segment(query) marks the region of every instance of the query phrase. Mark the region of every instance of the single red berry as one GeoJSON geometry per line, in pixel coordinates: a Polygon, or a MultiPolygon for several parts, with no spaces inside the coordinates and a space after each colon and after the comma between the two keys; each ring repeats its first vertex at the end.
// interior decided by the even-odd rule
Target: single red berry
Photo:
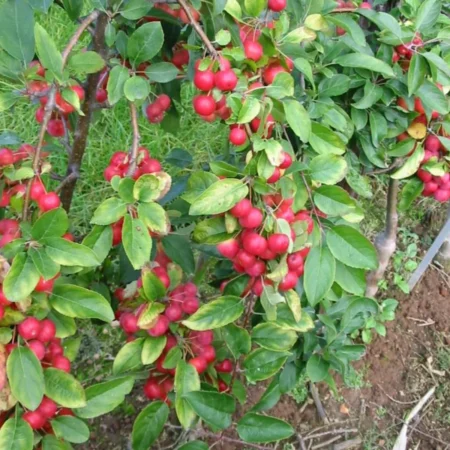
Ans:
{"type": "Polygon", "coordinates": [[[123,330],[128,334],[133,334],[139,331],[138,320],[138,318],[132,313],[130,312],[126,312],[121,315],[119,322],[123,330]]]}
{"type": "Polygon", "coordinates": [[[197,71],[194,76],[193,80],[194,84],[198,89],[206,92],[212,90],[215,86],[215,77],[214,73],[210,70],[207,70],[203,71],[197,71]]]}
{"type": "Polygon", "coordinates": [[[430,134],[427,137],[424,144],[425,150],[427,150],[433,153],[438,152],[441,148],[441,143],[438,137],[430,134]]]}
{"type": "Polygon", "coordinates": [[[287,3],[287,0],[269,0],[268,3],[268,8],[273,11],[275,12],[279,12],[283,11],[286,7],[287,3]]]}
{"type": "Polygon", "coordinates": [[[5,166],[10,165],[14,163],[14,155],[13,151],[7,148],[1,148],[0,151],[0,166],[5,166]]]}
{"type": "Polygon", "coordinates": [[[217,372],[224,373],[231,373],[233,369],[233,365],[231,361],[228,359],[226,359],[221,362],[215,365],[215,368],[217,372]]]}
{"type": "Polygon", "coordinates": [[[30,349],[36,356],[40,361],[44,358],[46,350],[44,344],[38,340],[31,340],[27,342],[30,349]]]}
{"type": "Polygon", "coordinates": [[[266,251],[268,247],[268,243],[264,237],[255,232],[252,232],[245,235],[242,240],[244,250],[250,254],[258,256],[262,254],[266,251]]]}
{"type": "Polygon", "coordinates": [[[262,275],[266,272],[266,266],[263,260],[258,260],[251,266],[246,268],[246,272],[249,276],[254,277],[258,277],[262,275]]]}
{"type": "Polygon", "coordinates": [[[165,111],[169,109],[171,105],[171,101],[170,97],[166,94],[163,94],[159,95],[156,101],[156,103],[160,105],[163,110],[165,111]]]}
{"type": "Polygon", "coordinates": [[[144,393],[147,397],[148,399],[153,400],[160,399],[164,399],[166,395],[163,386],[159,384],[157,379],[155,378],[150,377],[147,381],[144,386],[144,393]]]}
{"type": "Polygon", "coordinates": [[[247,134],[244,128],[237,127],[230,130],[230,132],[229,139],[232,144],[236,146],[240,146],[246,143],[247,141],[247,134]]]}
{"type": "Polygon", "coordinates": [[[58,355],[53,358],[51,363],[54,368],[61,370],[68,373],[70,372],[71,366],[69,359],[61,355],[58,355]]]}
{"type": "Polygon", "coordinates": [[[46,212],[60,207],[61,204],[59,196],[54,192],[49,192],[45,194],[43,194],[38,198],[37,203],[39,208],[42,212],[46,212]]]}
{"type": "Polygon", "coordinates": [[[164,312],[165,316],[169,319],[170,322],[176,322],[181,320],[183,316],[183,311],[181,307],[176,303],[170,303],[164,312]]]}
{"type": "Polygon", "coordinates": [[[269,235],[268,242],[268,246],[271,251],[277,254],[282,254],[286,253],[289,247],[289,243],[290,243],[289,237],[285,234],[279,233],[277,233],[270,236],[269,235]]]}
{"type": "Polygon", "coordinates": [[[205,359],[207,363],[211,363],[215,360],[216,354],[215,348],[211,345],[210,345],[203,347],[201,351],[199,356],[201,356],[205,359]]]}
{"type": "Polygon", "coordinates": [[[281,177],[281,173],[279,168],[275,166],[273,174],[267,179],[267,183],[272,184],[277,182],[281,177]]]}
{"type": "Polygon", "coordinates": [[[188,361],[188,363],[192,365],[200,375],[202,373],[207,369],[208,364],[206,360],[203,356],[197,356],[188,361]]]}
{"type": "Polygon", "coordinates": [[[293,159],[292,161],[292,156],[288,153],[287,152],[283,152],[283,161],[280,165],[279,168],[282,169],[287,169],[291,166],[293,159]]]}
{"type": "Polygon", "coordinates": [[[196,113],[202,116],[208,116],[214,113],[216,108],[216,104],[213,97],[208,95],[199,95],[193,98],[193,103],[194,109],[196,113]]]}
{"type": "Polygon", "coordinates": [[[43,416],[48,419],[49,419],[55,416],[58,409],[57,405],[54,401],[49,398],[44,396],[40,405],[38,406],[37,411],[43,416]]]}
{"type": "Polygon", "coordinates": [[[32,181],[30,193],[30,197],[33,201],[37,201],[42,195],[46,193],[46,191],[45,187],[42,182],[39,178],[36,178],[32,181]]]}
{"type": "Polygon", "coordinates": [[[215,75],[215,84],[218,89],[222,91],[230,91],[234,90],[238,82],[238,78],[235,73],[231,68],[226,70],[222,70],[218,71],[215,75]]]}
{"type": "Polygon", "coordinates": [[[263,78],[266,85],[268,85],[272,84],[275,79],[276,76],[280,73],[287,72],[287,70],[282,66],[278,63],[273,63],[266,68],[263,73],[263,78]]]}
{"type": "Polygon", "coordinates": [[[263,215],[260,209],[253,207],[251,209],[246,216],[242,217],[240,217],[239,222],[242,227],[247,228],[257,228],[262,225],[263,219],[263,215]]]}
{"type": "Polygon", "coordinates": [[[243,45],[244,45],[244,51],[247,58],[252,60],[254,61],[258,61],[263,55],[263,49],[262,45],[257,42],[250,40],[246,40],[243,45]]]}
{"type": "Polygon", "coordinates": [[[51,293],[53,289],[55,278],[50,279],[48,280],[44,280],[41,276],[34,290],[37,292],[42,292],[51,293]]]}
{"type": "Polygon", "coordinates": [[[36,411],[27,411],[22,415],[22,419],[28,423],[33,430],[35,430],[39,429],[43,427],[46,421],[46,417],[43,416],[40,412],[36,411]]]}
{"type": "Polygon", "coordinates": [[[96,92],[96,100],[98,103],[102,103],[106,101],[108,97],[108,94],[106,90],[102,88],[99,88],[96,92]]]}
{"type": "Polygon", "coordinates": [[[37,318],[33,317],[28,317],[22,322],[18,326],[18,331],[21,337],[26,340],[35,339],[38,335],[41,329],[41,324],[37,318]]]}
{"type": "Polygon", "coordinates": [[[187,314],[193,314],[199,309],[200,305],[199,301],[197,297],[186,297],[181,305],[182,310],[187,314]]]}
{"type": "Polygon", "coordinates": [[[148,330],[148,334],[153,337],[157,337],[163,335],[168,331],[170,323],[169,319],[165,316],[163,315],[159,315],[156,323],[152,328],[148,330]]]}
{"type": "Polygon", "coordinates": [[[237,240],[235,239],[230,239],[217,245],[217,249],[221,255],[229,259],[233,259],[237,254],[239,250],[239,244],[237,240]]]}
{"type": "Polygon", "coordinates": [[[294,272],[289,271],[287,274],[280,283],[279,286],[279,290],[282,292],[290,290],[295,288],[297,284],[298,280],[298,275],[294,272]]]}
{"type": "Polygon", "coordinates": [[[231,208],[230,212],[234,217],[239,218],[243,217],[248,215],[252,209],[252,204],[250,200],[245,198],[237,203],[233,208],[231,208]]]}
{"type": "Polygon", "coordinates": [[[40,329],[39,333],[37,337],[38,340],[44,343],[47,343],[54,339],[56,335],[56,327],[53,321],[49,319],[44,319],[40,324],[40,329]]]}

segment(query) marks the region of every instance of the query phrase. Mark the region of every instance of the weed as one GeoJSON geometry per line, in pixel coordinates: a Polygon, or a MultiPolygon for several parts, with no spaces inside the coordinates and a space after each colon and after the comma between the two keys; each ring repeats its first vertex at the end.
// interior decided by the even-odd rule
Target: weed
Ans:
{"type": "Polygon", "coordinates": [[[307,399],[309,394],[308,385],[308,381],[307,375],[303,373],[299,377],[295,386],[288,394],[296,401],[296,403],[300,404],[304,403],[307,399]]]}

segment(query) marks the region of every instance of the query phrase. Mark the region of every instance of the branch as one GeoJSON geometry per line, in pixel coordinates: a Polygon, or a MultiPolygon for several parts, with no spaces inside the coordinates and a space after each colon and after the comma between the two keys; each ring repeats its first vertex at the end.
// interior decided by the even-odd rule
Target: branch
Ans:
{"type": "Polygon", "coordinates": [[[139,131],[137,115],[137,109],[134,103],[130,102],[130,109],[131,121],[133,133],[133,139],[132,146],[129,153],[130,159],[130,163],[128,171],[126,176],[132,177],[136,169],[136,166],[138,154],[140,138],[139,131]]]}
{"type": "Polygon", "coordinates": [[[189,5],[187,4],[185,0],[178,0],[178,2],[184,10],[190,21],[192,26],[195,30],[207,48],[209,52],[214,58],[218,58],[218,53],[202,28],[192,15],[189,5]]]}
{"type": "Polygon", "coordinates": [[[321,419],[325,424],[329,424],[329,421],[324,409],[317,390],[313,382],[310,382],[310,391],[312,395],[314,401],[319,415],[321,419]]]}
{"type": "Polygon", "coordinates": [[[79,173],[73,172],[71,174],[67,176],[62,180],[61,181],[60,185],[55,189],[55,192],[58,193],[64,188],[64,186],[73,181],[79,178],[79,173]]]}
{"type": "Polygon", "coordinates": [[[382,169],[379,169],[364,173],[367,175],[375,175],[388,173],[392,171],[394,169],[401,166],[403,164],[404,160],[403,158],[397,158],[391,165],[386,168],[382,169]]]}
{"type": "MultiPolygon", "coordinates": [[[[236,439],[230,438],[226,436],[221,436],[219,440],[216,441],[220,443],[220,439],[230,443],[239,444],[249,448],[252,448],[260,450],[270,450],[270,448],[265,446],[261,446],[256,444],[253,444],[236,439]]],[[[216,434],[206,431],[201,433],[202,436],[212,438],[217,438],[217,434],[216,434]]]]}

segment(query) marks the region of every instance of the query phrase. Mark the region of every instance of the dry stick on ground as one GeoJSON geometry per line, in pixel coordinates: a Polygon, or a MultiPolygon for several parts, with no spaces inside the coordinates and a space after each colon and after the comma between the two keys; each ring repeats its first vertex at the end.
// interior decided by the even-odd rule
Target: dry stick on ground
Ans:
{"type": "Polygon", "coordinates": [[[325,424],[329,424],[329,420],[326,414],[319,396],[319,394],[315,385],[311,381],[310,386],[310,390],[319,415],[321,419],[325,424]]]}
{"type": "Polygon", "coordinates": [[[310,448],[313,450],[316,450],[322,448],[327,447],[341,438],[340,436],[335,436],[337,437],[334,437],[325,442],[314,445],[310,448]]]}
{"type": "Polygon", "coordinates": [[[346,450],[351,448],[358,447],[362,444],[362,440],[360,438],[356,438],[354,439],[348,440],[341,443],[334,444],[332,448],[334,449],[332,450],[346,450]]]}
{"type": "Polygon", "coordinates": [[[179,5],[183,8],[190,21],[191,24],[205,45],[208,51],[214,58],[218,58],[218,53],[204,31],[197,21],[196,21],[191,12],[190,7],[185,0],[178,0],[179,5]]]}
{"type": "MultiPolygon", "coordinates": [[[[46,103],[44,117],[41,126],[37,145],[33,160],[33,169],[35,176],[38,176],[40,172],[41,154],[47,126],[55,106],[56,85],[53,85],[49,91],[47,105],[46,103]]],[[[96,20],[99,14],[98,11],[94,11],[84,19],[68,43],[62,54],[62,69],[63,69],[67,61],[68,56],[78,41],[81,35],[92,22],[96,20]]],[[[30,199],[31,189],[33,178],[28,181],[25,197],[22,218],[25,222],[27,219],[30,199]]]]}
{"type": "MultiPolygon", "coordinates": [[[[96,102],[96,94],[100,73],[95,73],[88,76],[85,98],[82,108],[84,116],[79,116],[71,153],[69,158],[66,178],[73,174],[73,178],[63,186],[61,193],[61,200],[64,208],[69,211],[71,204],[74,191],[79,174],[82,161],[86,147],[93,110],[93,106],[96,102]]],[[[107,14],[101,13],[98,15],[93,42],[93,50],[97,52],[103,57],[106,55],[105,34],[106,27],[109,20],[107,14]]]]}
{"type": "Polygon", "coordinates": [[[130,105],[130,112],[133,136],[132,146],[129,153],[130,163],[127,175],[131,177],[134,173],[136,169],[140,138],[138,123],[137,113],[137,109],[135,104],[130,101],[129,107],[130,105]]]}
{"type": "Polygon", "coordinates": [[[386,214],[386,228],[375,238],[375,246],[378,254],[379,262],[378,268],[368,274],[367,279],[366,296],[370,297],[374,297],[378,290],[378,283],[382,278],[392,256],[396,249],[396,245],[398,224],[397,201],[399,188],[399,181],[394,179],[390,178],[389,182],[387,207],[386,214]]]}
{"type": "Polygon", "coordinates": [[[311,434],[305,437],[304,440],[309,440],[317,438],[335,434],[343,434],[354,433],[358,433],[359,430],[355,428],[350,428],[352,429],[338,429],[330,430],[328,431],[315,434],[311,434]]]}

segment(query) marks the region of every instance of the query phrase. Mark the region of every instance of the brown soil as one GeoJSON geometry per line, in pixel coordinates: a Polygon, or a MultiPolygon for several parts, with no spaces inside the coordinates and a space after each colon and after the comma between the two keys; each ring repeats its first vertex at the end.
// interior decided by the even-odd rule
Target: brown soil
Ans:
{"type": "MultiPolygon", "coordinates": [[[[424,408],[409,428],[415,430],[409,433],[408,448],[424,450],[441,450],[450,449],[450,367],[440,371],[437,359],[440,350],[450,352],[450,290],[449,277],[432,268],[411,295],[393,294],[400,302],[395,321],[387,325],[387,338],[377,338],[369,347],[366,355],[355,367],[364,372],[364,387],[360,389],[349,389],[338,383],[341,398],[332,397],[326,386],[319,386],[320,395],[327,415],[331,424],[326,427],[318,416],[316,407],[311,399],[301,406],[287,395],[268,413],[289,422],[305,440],[305,449],[322,444],[324,449],[335,449],[334,445],[350,439],[360,439],[361,443],[353,447],[366,450],[379,449],[391,450],[402,425],[402,419],[431,387],[437,386],[433,400],[424,408]],[[338,434],[329,433],[324,436],[312,439],[310,435],[337,430],[352,429],[356,431],[338,434]],[[333,443],[323,445],[331,439],[337,439],[333,443]]],[[[81,447],[86,450],[123,450],[129,448],[127,443],[134,415],[118,420],[118,415],[111,415],[99,425],[88,445],[81,447]]],[[[250,404],[255,403],[265,390],[263,386],[250,388],[249,397],[250,404]]],[[[235,443],[223,442],[215,445],[214,449],[229,450],[249,448],[235,443]]],[[[140,396],[140,390],[136,390],[137,397],[132,401],[138,411],[146,403],[140,396]]],[[[161,448],[177,448],[170,444],[176,437],[167,433],[161,448]]],[[[292,440],[295,449],[301,449],[300,441],[292,440]]],[[[237,437],[230,433],[231,438],[237,437]]]]}

